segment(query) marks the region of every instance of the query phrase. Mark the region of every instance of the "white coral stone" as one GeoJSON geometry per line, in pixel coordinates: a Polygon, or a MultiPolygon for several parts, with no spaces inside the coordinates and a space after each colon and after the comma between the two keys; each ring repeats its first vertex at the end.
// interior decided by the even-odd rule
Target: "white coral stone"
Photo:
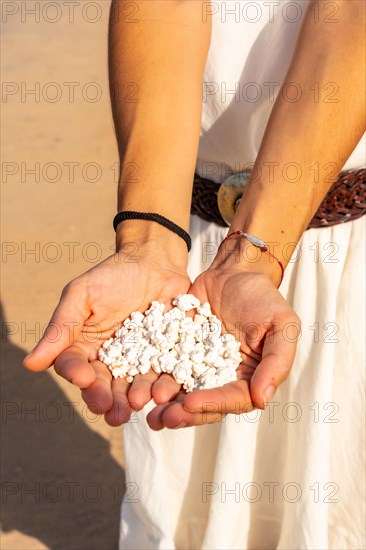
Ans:
{"type": "Polygon", "coordinates": [[[188,311],[194,308],[197,308],[200,304],[200,302],[198,298],[191,294],[181,294],[176,297],[173,301],[173,305],[175,305],[180,309],[183,311],[188,311]]]}
{"type": "Polygon", "coordinates": [[[116,332],[115,337],[107,340],[98,351],[98,356],[109,368],[115,378],[119,377],[131,382],[138,373],[146,374],[151,368],[159,374],[163,372],[171,373],[177,382],[188,392],[195,389],[216,387],[236,379],[236,368],[241,361],[240,344],[232,334],[221,335],[222,327],[221,321],[213,314],[208,303],[201,304],[195,296],[183,293],[173,300],[174,308],[164,313],[165,305],[154,300],[149,308],[144,314],[135,310],[116,332]],[[186,316],[186,311],[197,309],[194,318],[186,316]]]}

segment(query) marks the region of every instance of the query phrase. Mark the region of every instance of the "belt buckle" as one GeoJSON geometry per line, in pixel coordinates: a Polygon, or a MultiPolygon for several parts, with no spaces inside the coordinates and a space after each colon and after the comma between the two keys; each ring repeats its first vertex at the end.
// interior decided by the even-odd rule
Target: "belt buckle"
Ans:
{"type": "Polygon", "coordinates": [[[217,196],[217,202],[219,211],[225,223],[229,226],[231,223],[249,180],[250,176],[250,170],[245,170],[233,174],[226,178],[219,188],[217,196]]]}

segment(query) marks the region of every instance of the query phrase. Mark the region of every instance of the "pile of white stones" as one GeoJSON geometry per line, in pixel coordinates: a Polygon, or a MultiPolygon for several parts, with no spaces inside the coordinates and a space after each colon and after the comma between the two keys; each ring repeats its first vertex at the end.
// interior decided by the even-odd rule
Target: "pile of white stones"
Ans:
{"type": "Polygon", "coordinates": [[[202,303],[192,294],[181,294],[172,301],[175,307],[164,313],[165,305],[157,301],[153,301],[150,308],[144,313],[134,312],[123,322],[123,326],[115,332],[115,337],[105,341],[98,353],[99,359],[107,365],[115,378],[125,378],[130,383],[137,374],[146,374],[151,367],[156,373],[169,373],[188,392],[193,390],[218,387],[237,379],[236,370],[241,361],[240,344],[231,333],[222,334],[222,322],[213,314],[208,303],[202,303]],[[186,316],[186,312],[196,308],[197,312],[193,317],[186,316]]]}

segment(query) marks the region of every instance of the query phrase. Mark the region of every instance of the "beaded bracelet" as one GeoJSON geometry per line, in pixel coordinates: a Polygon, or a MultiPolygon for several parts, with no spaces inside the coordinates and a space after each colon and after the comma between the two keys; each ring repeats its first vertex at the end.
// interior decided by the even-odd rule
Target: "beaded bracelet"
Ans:
{"type": "Polygon", "coordinates": [[[115,232],[119,223],[125,220],[134,219],[141,219],[156,222],[170,230],[182,238],[186,243],[189,252],[191,248],[191,238],[189,234],[182,228],[170,220],[161,215],[156,213],[152,213],[132,211],[124,211],[118,213],[114,218],[113,225],[115,232]]]}
{"type": "Polygon", "coordinates": [[[237,230],[227,235],[223,240],[220,245],[220,246],[228,239],[234,236],[238,236],[245,237],[249,242],[262,251],[267,253],[276,260],[281,270],[281,279],[279,283],[277,289],[281,284],[284,277],[284,267],[281,261],[273,254],[269,251],[268,247],[265,242],[258,238],[254,236],[240,230],[237,230]]]}

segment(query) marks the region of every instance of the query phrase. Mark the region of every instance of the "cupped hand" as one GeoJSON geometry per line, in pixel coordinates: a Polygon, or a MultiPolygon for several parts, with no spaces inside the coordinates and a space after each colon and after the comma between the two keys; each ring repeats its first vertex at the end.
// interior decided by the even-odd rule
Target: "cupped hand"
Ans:
{"type": "MultiPolygon", "coordinates": [[[[97,359],[97,351],[105,340],[112,336],[123,320],[129,316],[132,311],[145,311],[153,300],[157,300],[171,307],[171,299],[180,293],[186,293],[190,285],[190,280],[182,264],[178,267],[161,253],[156,253],[152,247],[141,247],[134,257],[122,251],[111,256],[84,274],[71,281],[63,290],[58,304],[41,340],[24,361],[24,366],[33,371],[42,371],[54,364],[57,373],[82,389],[82,397],[92,411],[104,415],[106,420],[110,425],[119,425],[129,420],[131,409],[140,410],[151,398],[152,383],[159,377],[151,370],[148,374],[136,376],[132,384],[120,379],[113,379],[108,367],[97,359]]],[[[164,394],[165,384],[169,388],[172,384],[169,376],[163,374],[160,386],[160,393],[164,394]]]]}
{"type": "MultiPolygon", "coordinates": [[[[150,427],[155,430],[198,425],[220,421],[227,413],[241,414],[257,408],[263,408],[272,398],[277,388],[288,376],[294,359],[297,341],[300,335],[300,320],[281,295],[269,277],[261,273],[241,272],[236,269],[209,269],[196,279],[189,291],[199,298],[201,302],[209,302],[213,312],[222,322],[224,332],[231,332],[241,343],[242,362],[237,369],[238,380],[214,389],[198,390],[188,394],[181,392],[176,396],[176,389],[172,383],[172,394],[164,396],[164,400],[148,414],[147,420],[150,427]]],[[[159,379],[155,384],[155,391],[159,383],[159,379]]]]}

